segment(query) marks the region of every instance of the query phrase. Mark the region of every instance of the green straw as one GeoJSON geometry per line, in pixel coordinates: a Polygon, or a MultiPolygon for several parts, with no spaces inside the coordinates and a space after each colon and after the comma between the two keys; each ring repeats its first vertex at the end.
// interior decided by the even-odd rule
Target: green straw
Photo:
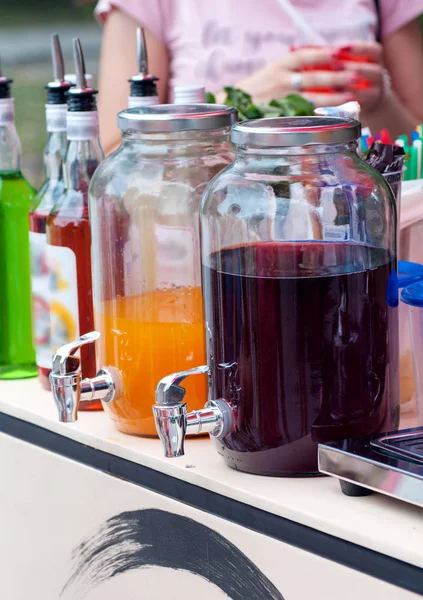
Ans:
{"type": "Polygon", "coordinates": [[[418,152],[416,147],[410,147],[409,150],[410,154],[409,167],[409,172],[410,170],[409,176],[407,179],[413,180],[417,179],[417,170],[418,152]]]}

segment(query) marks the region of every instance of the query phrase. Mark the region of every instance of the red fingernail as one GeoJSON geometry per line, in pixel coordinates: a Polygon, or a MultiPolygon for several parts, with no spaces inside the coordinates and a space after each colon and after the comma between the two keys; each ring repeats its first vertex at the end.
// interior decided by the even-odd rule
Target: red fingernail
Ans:
{"type": "Polygon", "coordinates": [[[347,52],[351,52],[352,50],[352,46],[348,45],[350,46],[343,46],[340,48],[339,48],[338,52],[342,52],[340,53],[347,52]]]}
{"type": "Polygon", "coordinates": [[[345,66],[341,63],[337,62],[332,67],[333,71],[341,71],[345,70],[345,66]]]}

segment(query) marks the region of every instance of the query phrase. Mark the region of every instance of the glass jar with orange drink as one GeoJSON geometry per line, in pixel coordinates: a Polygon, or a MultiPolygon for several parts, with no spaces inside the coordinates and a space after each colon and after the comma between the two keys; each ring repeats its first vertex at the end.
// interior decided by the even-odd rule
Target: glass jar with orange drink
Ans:
{"type": "MultiPolygon", "coordinates": [[[[113,401],[104,406],[122,432],[144,436],[156,435],[151,407],[154,403],[155,388],[159,380],[168,373],[186,369],[205,362],[205,342],[199,242],[199,207],[202,194],[208,182],[234,159],[229,139],[229,129],[236,119],[236,111],[228,106],[204,105],[159,105],[125,110],[118,115],[118,124],[122,131],[121,147],[103,162],[94,175],[90,189],[90,213],[92,233],[92,259],[95,325],[100,334],[98,346],[98,364],[118,375],[119,383],[116,387],[113,401]]],[[[206,380],[201,378],[189,382],[191,410],[202,407],[206,398],[206,380]]]]}

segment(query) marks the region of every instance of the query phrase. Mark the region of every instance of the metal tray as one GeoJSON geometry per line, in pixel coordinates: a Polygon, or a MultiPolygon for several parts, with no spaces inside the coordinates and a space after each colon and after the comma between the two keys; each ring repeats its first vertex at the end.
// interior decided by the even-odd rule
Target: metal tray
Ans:
{"type": "Polygon", "coordinates": [[[340,479],[342,489],[345,494],[354,496],[367,495],[373,491],[385,494],[419,506],[423,506],[423,428],[419,427],[385,434],[381,436],[374,436],[347,440],[326,444],[319,444],[318,451],[319,469],[322,473],[334,476],[340,479]]]}

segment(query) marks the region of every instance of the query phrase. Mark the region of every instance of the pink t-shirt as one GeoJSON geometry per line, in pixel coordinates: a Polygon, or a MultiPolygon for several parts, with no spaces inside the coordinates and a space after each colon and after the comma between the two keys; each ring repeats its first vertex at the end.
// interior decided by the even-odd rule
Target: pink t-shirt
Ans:
{"type": "MultiPolygon", "coordinates": [[[[202,84],[210,91],[216,91],[239,80],[289,51],[290,47],[308,43],[306,36],[295,23],[278,0],[100,0],[96,9],[97,18],[104,21],[112,7],[118,8],[132,17],[141,25],[148,29],[168,47],[171,59],[171,69],[170,86],[181,85],[202,84]]],[[[329,44],[345,44],[355,40],[375,40],[377,25],[375,0],[289,0],[301,16],[329,44]]],[[[382,38],[395,31],[423,12],[423,0],[379,0],[380,10],[380,29],[382,38]]]]}

